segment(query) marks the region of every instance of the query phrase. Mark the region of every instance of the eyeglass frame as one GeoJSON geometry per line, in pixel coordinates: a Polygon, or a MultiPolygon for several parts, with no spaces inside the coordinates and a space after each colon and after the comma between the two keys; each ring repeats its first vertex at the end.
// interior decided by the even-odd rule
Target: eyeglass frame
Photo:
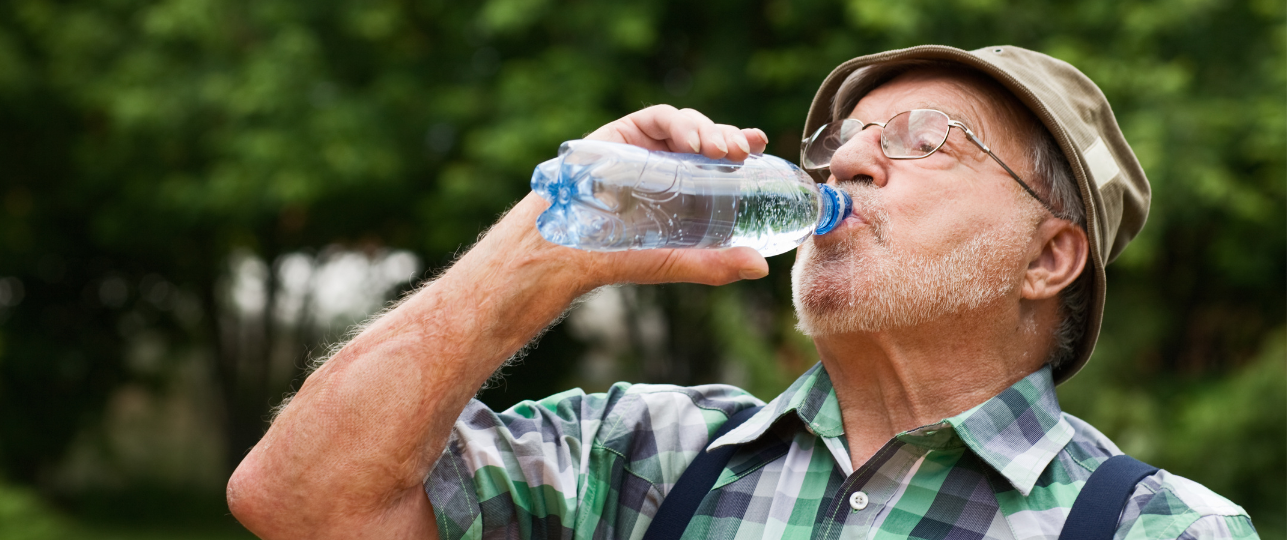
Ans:
{"type": "MultiPolygon", "coordinates": [[[[874,125],[882,128],[881,139],[881,151],[887,158],[897,160],[905,160],[922,159],[928,157],[945,145],[950,135],[950,128],[956,127],[962,130],[969,140],[981,149],[995,161],[1022,187],[1024,191],[1038,202],[1053,215],[1058,215],[1050,205],[1044,200],[1016,173],[1009,167],[984,144],[969,128],[959,121],[952,119],[947,113],[933,109],[910,109],[896,114],[885,122],[870,122],[864,123],[858,119],[848,118],[838,122],[842,125],[847,122],[861,123],[859,133],[874,125]],[[884,137],[886,125],[902,115],[920,111],[924,111],[937,113],[948,119],[947,128],[941,141],[931,150],[920,156],[906,156],[898,157],[890,156],[885,149],[884,137]]],[[[802,140],[801,147],[802,156],[808,156],[808,148],[821,132],[837,122],[830,122],[821,126],[809,137],[802,140]]],[[[804,167],[810,171],[830,170],[830,159],[826,165],[819,167],[804,167]]],[[[836,150],[848,143],[846,140],[836,150]]]]}

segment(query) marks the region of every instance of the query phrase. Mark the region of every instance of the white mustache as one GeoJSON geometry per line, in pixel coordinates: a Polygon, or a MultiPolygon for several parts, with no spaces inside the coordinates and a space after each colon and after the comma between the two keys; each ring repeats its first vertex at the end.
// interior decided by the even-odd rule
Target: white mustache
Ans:
{"type": "Polygon", "coordinates": [[[889,216],[884,204],[880,197],[878,188],[870,184],[850,182],[837,187],[850,195],[853,203],[853,214],[862,218],[872,228],[874,236],[878,244],[886,244],[889,222],[889,216]]]}

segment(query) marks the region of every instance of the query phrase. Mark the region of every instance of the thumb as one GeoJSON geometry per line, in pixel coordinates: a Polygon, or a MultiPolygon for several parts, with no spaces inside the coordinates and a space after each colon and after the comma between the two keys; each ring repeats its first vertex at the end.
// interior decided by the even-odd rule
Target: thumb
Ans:
{"type": "Polygon", "coordinates": [[[743,279],[758,279],[768,275],[769,271],[767,260],[755,250],[747,247],[732,248],[715,250],[705,249],[691,249],[659,250],[654,254],[660,257],[651,267],[651,271],[640,277],[640,283],[689,282],[711,285],[720,285],[743,279]]]}

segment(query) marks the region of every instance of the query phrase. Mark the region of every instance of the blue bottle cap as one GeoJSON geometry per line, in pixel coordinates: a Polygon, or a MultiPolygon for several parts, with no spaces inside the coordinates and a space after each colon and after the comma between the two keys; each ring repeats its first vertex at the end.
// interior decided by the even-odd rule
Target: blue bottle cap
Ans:
{"type": "Polygon", "coordinates": [[[846,192],[835,189],[823,183],[819,185],[823,206],[818,225],[815,230],[815,235],[821,235],[830,232],[852,213],[852,200],[846,192]]]}

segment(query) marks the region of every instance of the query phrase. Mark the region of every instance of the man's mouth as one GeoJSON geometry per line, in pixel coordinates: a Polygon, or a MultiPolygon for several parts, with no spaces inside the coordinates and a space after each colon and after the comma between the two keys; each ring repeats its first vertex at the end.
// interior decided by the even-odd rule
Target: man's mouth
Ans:
{"type": "Polygon", "coordinates": [[[860,229],[869,229],[877,243],[885,243],[885,225],[888,219],[876,197],[873,187],[859,185],[841,187],[853,200],[853,212],[830,232],[814,239],[818,243],[826,245],[844,241],[854,234],[860,234],[860,229]]]}
{"type": "Polygon", "coordinates": [[[869,225],[868,221],[862,216],[857,213],[853,213],[841,223],[839,227],[845,228],[852,227],[857,227],[869,225]]]}

